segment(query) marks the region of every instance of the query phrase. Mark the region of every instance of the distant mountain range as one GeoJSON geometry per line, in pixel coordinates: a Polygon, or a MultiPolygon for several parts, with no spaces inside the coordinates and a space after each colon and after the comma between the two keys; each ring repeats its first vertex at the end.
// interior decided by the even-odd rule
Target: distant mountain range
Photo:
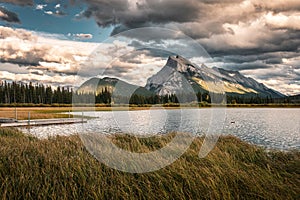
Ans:
{"type": "Polygon", "coordinates": [[[284,94],[269,88],[263,84],[258,82],[252,78],[246,77],[237,71],[226,70],[221,68],[210,68],[204,65],[198,66],[192,63],[186,59],[180,56],[170,56],[165,66],[157,73],[148,79],[145,87],[142,87],[130,84],[116,78],[111,78],[107,77],[102,79],[98,78],[93,78],[87,81],[77,90],[82,93],[86,93],[96,91],[98,94],[106,88],[112,92],[117,85],[119,91],[125,92],[135,91],[135,94],[147,96],[155,94],[162,96],[181,93],[198,92],[202,93],[207,92],[219,93],[224,92],[228,95],[243,96],[254,96],[278,98],[286,97],[284,94]]]}

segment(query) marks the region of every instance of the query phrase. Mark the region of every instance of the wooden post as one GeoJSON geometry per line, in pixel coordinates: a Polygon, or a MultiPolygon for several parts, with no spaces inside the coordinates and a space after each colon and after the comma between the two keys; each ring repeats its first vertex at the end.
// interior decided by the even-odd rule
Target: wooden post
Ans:
{"type": "Polygon", "coordinates": [[[17,109],[15,106],[15,119],[18,120],[17,109]]]}
{"type": "Polygon", "coordinates": [[[70,109],[69,111],[69,118],[71,118],[70,109]]]}
{"type": "Polygon", "coordinates": [[[29,134],[31,134],[30,121],[30,112],[28,112],[28,126],[29,134]]]}
{"type": "Polygon", "coordinates": [[[83,122],[83,117],[84,115],[82,110],[82,112],[82,124],[83,122]]]}
{"type": "Polygon", "coordinates": [[[30,112],[28,112],[28,124],[30,127],[30,112]]]}

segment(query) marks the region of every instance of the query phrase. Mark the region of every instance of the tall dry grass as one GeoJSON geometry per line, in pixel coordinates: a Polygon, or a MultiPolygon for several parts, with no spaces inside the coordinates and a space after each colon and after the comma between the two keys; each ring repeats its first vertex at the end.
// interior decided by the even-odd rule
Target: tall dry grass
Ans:
{"type": "MultiPolygon", "coordinates": [[[[63,137],[58,137],[42,140],[26,136],[16,130],[1,128],[0,133],[0,195],[2,199],[298,199],[300,192],[300,152],[279,152],[273,151],[267,152],[261,148],[246,143],[234,137],[221,137],[217,145],[211,153],[204,159],[199,159],[198,155],[203,139],[197,138],[186,153],[179,159],[171,165],[158,171],[144,174],[132,174],[118,171],[110,168],[99,162],[87,152],[79,137],[75,136],[63,137]]],[[[159,148],[169,142],[174,135],[170,134],[166,136],[140,139],[130,136],[118,135],[111,137],[115,144],[125,149],[137,152],[145,152],[159,148]]]]}

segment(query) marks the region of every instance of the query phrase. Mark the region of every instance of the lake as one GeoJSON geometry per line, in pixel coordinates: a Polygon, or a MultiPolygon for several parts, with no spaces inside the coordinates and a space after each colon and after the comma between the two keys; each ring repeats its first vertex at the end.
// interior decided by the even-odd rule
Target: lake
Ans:
{"type": "Polygon", "coordinates": [[[85,116],[95,117],[84,124],[77,124],[39,127],[31,127],[30,130],[22,128],[22,131],[36,136],[42,138],[57,135],[67,135],[85,132],[96,132],[100,134],[125,133],[133,133],[143,137],[150,136],[154,134],[163,134],[175,131],[189,132],[198,135],[204,135],[205,133],[214,134],[233,135],[238,137],[247,142],[270,148],[283,150],[292,149],[300,149],[300,109],[294,108],[208,108],[201,109],[184,109],[154,110],[156,109],[137,111],[92,112],[84,112],[85,116]]]}

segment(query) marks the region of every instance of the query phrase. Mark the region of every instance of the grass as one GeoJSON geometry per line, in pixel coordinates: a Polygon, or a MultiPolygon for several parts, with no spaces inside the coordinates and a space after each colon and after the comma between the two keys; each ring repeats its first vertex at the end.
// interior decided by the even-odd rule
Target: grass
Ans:
{"type": "MultiPolygon", "coordinates": [[[[28,118],[28,114],[30,111],[30,118],[33,119],[43,119],[62,118],[68,118],[70,114],[60,114],[63,113],[68,113],[69,111],[73,111],[73,107],[17,107],[17,116],[18,120],[27,120],[28,118]]],[[[74,108],[74,110],[83,111],[89,110],[92,111],[110,111],[114,110],[123,111],[131,110],[132,111],[136,110],[157,109],[161,109],[161,107],[154,108],[148,107],[129,107],[131,108],[125,107],[82,107],[74,108]]],[[[15,108],[13,107],[0,107],[0,118],[15,118],[15,108]]],[[[170,108],[166,108],[168,109],[172,109],[171,106],[170,108]]],[[[71,117],[73,117],[72,114],[71,117]]]]}
{"type": "MultiPolygon", "coordinates": [[[[32,107],[17,107],[17,118],[20,120],[28,120],[28,112],[30,112],[31,119],[40,119],[63,118],[67,118],[70,116],[67,114],[60,114],[63,113],[67,113],[73,110],[72,105],[65,105],[64,107],[54,106],[49,105],[47,106],[36,105],[32,107]]],[[[142,106],[132,105],[131,104],[129,108],[128,105],[119,105],[115,107],[110,107],[107,105],[103,104],[92,107],[79,107],[75,110],[107,111],[117,110],[120,111],[124,111],[128,110],[133,111],[139,110],[158,109],[172,109],[187,108],[191,108],[212,107],[208,104],[191,105],[187,104],[187,105],[172,104],[158,105],[144,105],[142,106]]],[[[300,108],[300,105],[292,104],[233,104],[228,104],[227,107],[236,108],[234,107],[243,108],[262,108],[266,107],[273,108],[300,108]]],[[[0,118],[15,118],[15,107],[0,107],[0,118]]]]}
{"type": "MultiPolygon", "coordinates": [[[[58,137],[42,140],[27,136],[14,129],[2,129],[0,131],[0,198],[5,199],[298,199],[300,192],[300,152],[279,152],[273,151],[267,152],[263,149],[246,143],[234,137],[221,137],[217,145],[211,153],[204,159],[198,159],[198,153],[204,138],[197,138],[186,153],[179,159],[171,165],[158,171],[144,174],[133,174],[117,171],[106,166],[98,161],[88,153],[78,136],[58,137]]],[[[130,151],[145,152],[159,148],[166,145],[175,134],[170,134],[166,136],[140,139],[126,135],[116,135],[111,137],[115,144],[130,151]]]]}
{"type": "MultiPolygon", "coordinates": [[[[70,116],[67,114],[59,114],[62,112],[67,112],[72,111],[72,108],[62,107],[18,107],[17,110],[17,116],[18,120],[23,120],[28,119],[28,114],[30,111],[30,118],[33,119],[42,119],[61,118],[66,118],[70,116]]],[[[11,107],[12,108],[6,107],[0,107],[0,118],[15,118],[15,108],[11,107]]]]}
{"type": "MultiPolygon", "coordinates": [[[[36,106],[32,107],[17,107],[17,118],[20,120],[28,120],[28,112],[30,112],[31,119],[40,119],[63,118],[67,118],[70,116],[67,114],[60,114],[63,113],[67,113],[73,110],[72,106],[68,107],[49,107],[51,106],[39,107],[36,106]]],[[[193,107],[189,105],[184,105],[180,106],[176,104],[167,104],[163,105],[151,105],[137,106],[131,105],[129,108],[128,105],[122,105],[114,107],[109,107],[101,105],[94,107],[79,107],[75,110],[105,111],[113,111],[111,110],[126,111],[128,110],[133,111],[141,110],[158,109],[169,109],[192,108],[211,107],[211,105],[202,105],[199,107],[195,106],[193,107]]],[[[265,105],[239,104],[234,105],[229,103],[227,106],[228,107],[236,108],[234,107],[243,108],[262,108],[266,107],[273,108],[300,108],[300,105],[287,105],[283,104],[281,105],[269,104],[265,105]]],[[[15,118],[15,107],[0,107],[0,118],[15,118]]]]}

